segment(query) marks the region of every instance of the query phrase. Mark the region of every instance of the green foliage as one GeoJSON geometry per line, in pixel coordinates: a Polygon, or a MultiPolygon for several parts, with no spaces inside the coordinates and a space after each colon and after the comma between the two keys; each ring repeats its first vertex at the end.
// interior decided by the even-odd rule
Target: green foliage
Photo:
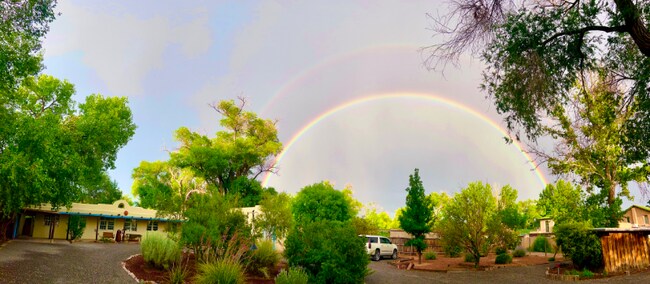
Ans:
{"type": "Polygon", "coordinates": [[[477,258],[472,254],[470,253],[466,253],[464,256],[464,260],[465,262],[476,263],[478,262],[477,258]]]}
{"type": "Polygon", "coordinates": [[[583,278],[592,278],[594,277],[594,273],[589,270],[585,268],[584,270],[580,272],[580,277],[583,278]]]}
{"type": "Polygon", "coordinates": [[[375,228],[381,230],[386,230],[393,229],[393,220],[386,211],[378,212],[377,208],[374,204],[370,204],[369,206],[365,208],[363,217],[369,224],[371,228],[375,228]]]}
{"type": "Polygon", "coordinates": [[[438,257],[437,256],[436,252],[426,252],[424,255],[426,260],[434,260],[438,257]]]}
{"type": "Polygon", "coordinates": [[[458,243],[450,239],[443,239],[443,250],[445,254],[449,257],[457,257],[461,255],[462,251],[462,249],[458,243]]]}
{"type": "Polygon", "coordinates": [[[172,265],[167,278],[167,283],[172,284],[184,284],[189,273],[187,269],[181,265],[179,264],[177,265],[172,265]]]}
{"type": "Polygon", "coordinates": [[[268,272],[275,268],[281,259],[281,255],[273,248],[273,242],[267,240],[257,241],[257,249],[251,251],[247,260],[247,267],[249,271],[258,275],[263,275],[267,277],[268,272]]]}
{"type": "Polygon", "coordinates": [[[285,256],[291,267],[303,267],[309,275],[309,283],[363,283],[365,277],[369,272],[367,267],[369,260],[365,247],[365,240],[358,237],[353,226],[348,222],[343,222],[335,220],[319,220],[321,221],[299,223],[290,231],[286,241],[285,256]]]}
{"type": "MultiPolygon", "coordinates": [[[[87,96],[85,102],[75,107],[76,103],[72,98],[75,93],[74,86],[69,82],[59,80],[51,76],[43,75],[37,77],[22,78],[20,87],[12,92],[10,97],[1,92],[0,98],[11,98],[1,103],[5,107],[0,108],[0,167],[0,222],[13,218],[18,211],[27,206],[45,203],[50,203],[54,209],[84,198],[85,190],[106,181],[106,171],[113,168],[118,150],[128,142],[135,130],[127,99],[97,95],[87,96]]],[[[4,235],[4,229],[0,234],[0,240],[4,235]]]]}
{"type": "Polygon", "coordinates": [[[512,255],[514,256],[512,257],[524,257],[526,255],[526,251],[523,249],[519,248],[515,250],[514,250],[512,255]]]}
{"type": "Polygon", "coordinates": [[[498,254],[495,260],[495,263],[498,264],[507,264],[512,263],[512,256],[506,253],[500,253],[502,254],[498,254]]]}
{"type": "Polygon", "coordinates": [[[72,240],[76,240],[81,238],[85,229],[86,225],[86,218],[78,215],[70,215],[69,218],[69,223],[68,228],[70,235],[70,239],[72,240]]]}
{"type": "Polygon", "coordinates": [[[584,197],[581,188],[563,180],[559,180],[554,184],[548,184],[540,194],[539,199],[537,204],[540,210],[546,216],[550,216],[557,224],[572,221],[580,221],[584,219],[584,197]]]}
{"type": "Polygon", "coordinates": [[[444,218],[443,214],[443,210],[444,206],[450,202],[451,198],[444,192],[433,192],[427,195],[428,204],[432,215],[430,223],[429,221],[429,226],[432,230],[436,229],[436,226],[439,221],[444,218]]]}
{"type": "Polygon", "coordinates": [[[157,234],[148,234],[141,244],[141,249],[142,255],[145,261],[155,267],[167,269],[174,264],[180,261],[181,252],[181,248],[177,243],[172,240],[167,238],[163,235],[157,234]]]}
{"type": "Polygon", "coordinates": [[[581,268],[599,269],[603,266],[602,259],[603,260],[601,243],[597,235],[593,232],[588,224],[583,222],[569,222],[571,223],[558,224],[554,226],[554,232],[556,236],[556,242],[566,257],[570,258],[576,267],[581,268]]]}
{"type": "Polygon", "coordinates": [[[485,250],[485,246],[489,246],[492,241],[496,239],[495,234],[501,230],[495,230],[494,226],[500,225],[497,218],[497,202],[492,193],[491,185],[480,182],[469,183],[467,188],[462,189],[459,193],[455,194],[450,203],[445,206],[444,211],[445,218],[441,223],[441,231],[443,239],[452,240],[456,244],[463,248],[468,255],[472,255],[476,266],[478,266],[481,254],[485,250]]]}
{"type": "Polygon", "coordinates": [[[275,277],[275,284],[307,284],[309,279],[307,272],[300,267],[292,267],[282,271],[275,277]]]}
{"type": "Polygon", "coordinates": [[[244,271],[240,263],[231,259],[221,259],[208,263],[203,263],[199,265],[197,275],[195,279],[195,283],[200,284],[211,284],[215,283],[224,284],[241,284],[245,283],[245,276],[244,271]]]}
{"type": "Polygon", "coordinates": [[[322,182],[304,187],[296,196],[291,209],[296,223],[301,224],[312,222],[325,220],[348,221],[354,216],[348,201],[343,193],[333,188],[331,184],[327,182],[322,182]]]}
{"type": "Polygon", "coordinates": [[[292,197],[286,193],[281,193],[279,194],[266,194],[260,203],[261,211],[262,211],[258,218],[255,219],[255,229],[260,233],[265,233],[269,236],[274,235],[279,239],[285,239],[289,230],[293,224],[293,216],[291,211],[292,197]]]}
{"type": "Polygon", "coordinates": [[[219,194],[193,194],[189,201],[188,208],[185,213],[187,221],[183,224],[181,234],[181,242],[185,245],[191,247],[199,260],[206,262],[225,257],[230,254],[234,255],[238,253],[240,248],[249,243],[251,228],[247,223],[246,218],[240,210],[233,209],[235,202],[219,194]]]}
{"type": "Polygon", "coordinates": [[[103,172],[96,181],[87,182],[81,186],[81,195],[75,200],[76,202],[94,204],[110,204],[122,198],[122,191],[120,190],[116,181],[111,179],[107,172],[103,172]]]}
{"type": "Polygon", "coordinates": [[[508,252],[506,248],[501,247],[497,247],[495,250],[495,252],[497,255],[506,253],[508,252]]]}
{"type": "Polygon", "coordinates": [[[429,202],[424,193],[424,188],[420,179],[419,170],[415,169],[413,174],[409,176],[409,187],[405,189],[407,190],[406,203],[406,207],[399,218],[400,226],[404,231],[412,235],[413,237],[411,244],[416,247],[418,254],[420,264],[422,252],[426,248],[426,244],[423,240],[425,234],[430,232],[431,230],[430,224],[432,219],[432,213],[429,202]]]}
{"type": "Polygon", "coordinates": [[[533,252],[552,252],[552,247],[548,239],[544,236],[537,236],[534,241],[531,249],[532,249],[533,252]]]}
{"type": "Polygon", "coordinates": [[[181,144],[179,151],[170,153],[172,164],[181,168],[190,169],[195,176],[205,180],[208,185],[208,190],[226,194],[233,190],[241,195],[240,198],[247,203],[256,203],[258,197],[247,199],[250,194],[259,196],[259,189],[253,180],[246,181],[241,178],[257,177],[261,173],[272,171],[274,164],[268,161],[281,152],[282,146],[277,137],[277,130],[273,121],[259,118],[255,113],[243,110],[247,102],[240,98],[239,105],[232,100],[224,100],[212,106],[222,117],[220,124],[223,130],[218,132],[213,139],[183,127],[179,128],[175,133],[175,137],[181,144]]]}
{"type": "Polygon", "coordinates": [[[379,234],[379,231],[377,227],[372,223],[368,219],[360,217],[353,217],[350,221],[358,235],[375,235],[379,234]]]}

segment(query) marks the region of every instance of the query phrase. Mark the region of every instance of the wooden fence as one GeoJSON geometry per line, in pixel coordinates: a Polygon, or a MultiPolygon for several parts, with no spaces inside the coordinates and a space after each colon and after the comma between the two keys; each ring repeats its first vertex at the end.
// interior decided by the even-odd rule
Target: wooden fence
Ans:
{"type": "MultiPolygon", "coordinates": [[[[399,252],[405,254],[414,254],[417,252],[414,247],[404,245],[410,238],[395,237],[390,239],[392,243],[397,245],[399,252]]],[[[441,243],[439,239],[432,239],[426,238],[425,243],[427,244],[427,248],[425,252],[433,251],[434,252],[440,253],[443,251],[442,248],[441,243]]]]}
{"type": "Polygon", "coordinates": [[[648,238],[649,231],[645,230],[638,230],[600,231],[596,229],[601,241],[604,265],[607,272],[627,272],[633,270],[641,270],[650,267],[650,244],[648,238]]]}

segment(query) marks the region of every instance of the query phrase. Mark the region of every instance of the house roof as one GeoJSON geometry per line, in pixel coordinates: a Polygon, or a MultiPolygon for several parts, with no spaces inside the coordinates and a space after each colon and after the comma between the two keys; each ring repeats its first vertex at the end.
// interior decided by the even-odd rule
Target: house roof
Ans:
{"type": "Polygon", "coordinates": [[[634,207],[636,207],[643,210],[650,212],[650,207],[645,206],[641,205],[633,205],[631,206],[623,212],[628,212],[630,210],[634,207]]]}
{"type": "Polygon", "coordinates": [[[42,204],[39,206],[32,206],[24,209],[28,210],[52,213],[66,215],[95,216],[109,218],[134,219],[145,220],[156,220],[167,221],[167,218],[162,218],[157,216],[157,210],[143,208],[129,205],[127,201],[123,200],[118,200],[111,204],[96,204],[72,203],[71,208],[60,208],[57,210],[53,210],[51,205],[46,203],[42,204]]]}

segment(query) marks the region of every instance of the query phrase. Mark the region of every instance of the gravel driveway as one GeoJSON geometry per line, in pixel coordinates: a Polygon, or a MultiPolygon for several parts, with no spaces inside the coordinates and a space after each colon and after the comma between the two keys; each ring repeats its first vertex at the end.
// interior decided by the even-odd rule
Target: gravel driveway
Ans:
{"type": "MultiPolygon", "coordinates": [[[[492,271],[469,271],[442,273],[436,272],[399,270],[385,261],[378,262],[370,262],[369,267],[375,272],[366,278],[366,283],[371,284],[425,283],[461,283],[465,284],[474,283],[490,283],[494,284],[501,283],[566,283],[566,282],[550,280],[545,277],[545,272],[547,265],[542,265],[518,267],[510,267],[492,270],[492,271]]],[[[627,276],[622,276],[586,281],[580,281],[580,283],[650,283],[650,272],[643,272],[634,274],[627,276]]]]}
{"type": "Polygon", "coordinates": [[[121,266],[121,262],[131,255],[139,253],[141,247],[137,244],[89,243],[82,242],[71,244],[64,241],[58,241],[54,243],[22,240],[14,240],[0,247],[0,283],[136,283],[121,266]]]}

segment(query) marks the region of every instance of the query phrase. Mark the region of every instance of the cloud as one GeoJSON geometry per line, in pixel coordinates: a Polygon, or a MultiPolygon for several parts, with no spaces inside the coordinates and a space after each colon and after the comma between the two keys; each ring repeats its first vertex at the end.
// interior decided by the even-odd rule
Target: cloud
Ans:
{"type": "Polygon", "coordinates": [[[113,9],[101,10],[86,8],[83,3],[77,4],[65,0],[59,6],[59,10],[62,14],[52,25],[51,31],[44,43],[46,57],[56,57],[72,52],[82,52],[82,62],[95,71],[111,93],[122,95],[141,95],[143,91],[143,80],[154,70],[166,67],[164,54],[170,47],[179,46],[183,56],[190,58],[195,57],[208,51],[213,40],[208,25],[208,15],[196,10],[185,16],[190,20],[179,20],[161,15],[154,15],[146,17],[129,13],[122,9],[113,9]]]}

